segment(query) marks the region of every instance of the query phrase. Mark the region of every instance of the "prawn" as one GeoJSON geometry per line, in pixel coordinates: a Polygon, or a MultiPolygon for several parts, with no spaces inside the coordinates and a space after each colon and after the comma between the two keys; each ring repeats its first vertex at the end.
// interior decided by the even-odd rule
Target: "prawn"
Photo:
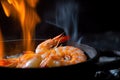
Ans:
{"type": "Polygon", "coordinates": [[[35,54],[35,53],[31,51],[27,51],[23,54],[25,55],[22,55],[19,59],[19,61],[16,67],[19,68],[38,68],[42,60],[39,54],[35,54]]]}
{"type": "Polygon", "coordinates": [[[87,58],[83,51],[78,48],[77,48],[73,46],[58,46],[60,42],[61,43],[64,42],[70,38],[68,36],[64,36],[61,34],[52,39],[49,39],[43,42],[37,46],[36,50],[35,50],[38,55],[39,53],[42,59],[42,62],[40,63],[40,67],[49,67],[62,66],[74,64],[86,61],[87,59],[87,58]]]}
{"type": "Polygon", "coordinates": [[[63,66],[75,64],[82,62],[84,62],[88,59],[87,58],[83,51],[78,48],[71,46],[63,46],[56,48],[51,51],[48,57],[47,57],[41,62],[40,66],[43,67],[50,67],[63,66]]]}
{"type": "Polygon", "coordinates": [[[35,50],[36,55],[37,54],[41,54],[43,59],[44,58],[46,57],[44,56],[47,56],[51,50],[58,46],[58,44],[66,41],[69,39],[69,36],[63,36],[63,34],[61,34],[57,36],[52,39],[50,39],[46,40],[39,44],[35,50]]]}
{"type": "Polygon", "coordinates": [[[18,59],[16,58],[11,58],[7,59],[1,59],[0,62],[0,66],[3,67],[12,67],[10,68],[15,67],[16,67],[18,62],[18,59]]]}
{"type": "Polygon", "coordinates": [[[0,61],[0,66],[3,67],[8,67],[21,68],[38,68],[42,60],[41,59],[39,54],[36,54],[32,51],[25,51],[22,55],[16,58],[12,58],[2,59],[0,61]]]}

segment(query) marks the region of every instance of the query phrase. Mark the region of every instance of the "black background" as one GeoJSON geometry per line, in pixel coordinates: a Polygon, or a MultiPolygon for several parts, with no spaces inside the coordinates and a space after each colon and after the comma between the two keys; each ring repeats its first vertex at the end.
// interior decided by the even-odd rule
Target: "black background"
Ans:
{"type": "MultiPolygon", "coordinates": [[[[105,1],[99,0],[101,1],[84,0],[76,0],[79,4],[80,5],[79,12],[79,17],[78,30],[80,33],[87,34],[92,34],[103,33],[111,31],[116,33],[117,31],[119,34],[120,29],[119,28],[120,24],[119,23],[120,21],[119,3],[114,1],[105,1]]],[[[64,31],[60,29],[57,27],[53,26],[51,27],[45,23],[47,19],[48,20],[50,21],[54,20],[55,16],[54,18],[55,6],[57,1],[62,1],[60,0],[40,0],[39,4],[37,6],[37,10],[38,14],[42,20],[42,22],[37,25],[36,28],[36,34],[40,36],[40,37],[37,38],[43,38],[52,37],[52,35],[58,34],[62,32],[64,31]],[[58,30],[56,29],[58,28],[58,30]],[[43,26],[45,27],[42,27],[43,26]],[[57,33],[56,31],[57,30],[57,33]],[[50,36],[47,36],[48,35],[50,36]],[[48,37],[45,37],[46,36],[48,37]]],[[[0,3],[0,26],[3,34],[6,39],[10,39],[11,37],[12,36],[16,38],[21,38],[21,30],[19,22],[16,22],[18,21],[12,19],[11,17],[7,18],[4,13],[2,7],[0,3]]],[[[66,0],[69,1],[71,0],[66,0]]]]}

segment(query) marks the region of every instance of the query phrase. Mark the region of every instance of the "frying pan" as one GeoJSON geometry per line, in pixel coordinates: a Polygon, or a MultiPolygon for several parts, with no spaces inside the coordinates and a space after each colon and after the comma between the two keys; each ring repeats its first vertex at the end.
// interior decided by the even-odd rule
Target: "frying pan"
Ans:
{"type": "MultiPolygon", "coordinates": [[[[73,65],[65,66],[58,67],[46,68],[32,68],[28,69],[16,68],[12,68],[0,67],[0,72],[2,76],[5,79],[6,78],[5,75],[9,75],[9,78],[15,79],[34,78],[46,80],[46,79],[50,79],[54,80],[58,79],[62,79],[81,78],[78,76],[84,75],[89,76],[89,77],[94,74],[94,71],[92,69],[93,63],[95,63],[95,59],[97,59],[98,55],[95,49],[87,45],[83,44],[78,45],[78,44],[74,42],[69,42],[71,43],[67,43],[67,45],[71,45],[79,48],[82,49],[88,58],[86,62],[73,65]],[[13,76],[18,76],[16,77],[13,76]]],[[[9,41],[4,41],[5,49],[5,56],[8,56],[20,54],[24,51],[25,51],[22,44],[22,40],[7,40],[9,41]]],[[[35,45],[33,45],[35,49],[36,47],[39,43],[40,43],[44,41],[45,40],[39,39],[35,39],[37,40],[32,40],[33,42],[35,41],[35,45]]]]}
{"type": "MultiPolygon", "coordinates": [[[[12,68],[0,67],[0,78],[7,79],[5,78],[13,79],[17,79],[15,80],[22,79],[36,79],[45,80],[52,79],[50,80],[65,79],[92,79],[90,80],[94,79],[94,75],[96,71],[100,70],[104,70],[113,68],[117,68],[119,67],[118,63],[120,62],[119,60],[114,62],[101,63],[97,63],[98,59],[100,56],[100,51],[99,51],[92,47],[88,45],[84,44],[79,44],[75,42],[71,41],[70,41],[64,45],[71,45],[79,48],[83,50],[87,57],[87,61],[78,64],[66,66],[55,67],[49,68],[34,68],[26,69],[16,68],[12,68]],[[115,65],[116,66],[111,66],[111,65],[115,65]],[[8,77],[5,76],[7,75],[8,77]]],[[[55,25],[43,23],[37,26],[36,27],[36,32],[37,38],[33,40],[32,41],[36,44],[32,45],[35,49],[37,46],[37,45],[47,39],[40,39],[43,38],[50,38],[55,36],[58,35],[64,31],[55,27],[57,26],[55,25]],[[47,29],[47,33],[45,32],[47,29]],[[38,27],[41,26],[43,27],[38,27]],[[43,31],[40,31],[41,30],[43,31]]],[[[5,57],[8,56],[14,55],[18,55],[24,52],[25,50],[22,44],[22,39],[12,40],[12,39],[10,40],[6,40],[4,41],[5,53],[5,57]]],[[[13,34],[6,34],[8,35],[3,35],[5,36],[18,37],[11,35],[13,34]]],[[[18,32],[19,34],[19,30],[17,30],[18,32]]]]}
{"type": "MultiPolygon", "coordinates": [[[[59,79],[82,79],[80,78],[85,79],[93,79],[94,77],[95,72],[99,70],[106,70],[115,68],[119,68],[120,65],[119,64],[120,60],[115,61],[111,62],[101,63],[97,63],[97,60],[99,56],[100,58],[100,53],[96,51],[97,50],[92,47],[84,44],[80,44],[78,45],[77,43],[71,41],[65,45],[70,45],[80,48],[82,50],[83,50],[87,57],[88,58],[86,62],[79,63],[74,65],[64,66],[48,68],[29,68],[31,69],[14,68],[0,67],[0,72],[1,78],[6,78],[6,75],[9,76],[10,79],[29,79],[33,78],[34,80],[34,78],[42,80],[50,79],[54,80],[59,79]],[[113,65],[115,66],[112,66],[113,65]]],[[[9,41],[4,41],[5,47],[5,54],[6,52],[5,56],[9,56],[14,55],[21,54],[24,50],[22,43],[22,40],[7,40],[9,41]]],[[[39,39],[35,39],[37,40],[31,40],[35,43],[34,48],[36,48],[38,44],[44,41],[45,40],[39,39]]]]}
{"type": "MultiPolygon", "coordinates": [[[[22,79],[36,79],[45,80],[52,79],[50,80],[65,79],[94,79],[94,75],[96,71],[103,70],[107,70],[115,68],[119,68],[120,64],[120,60],[110,62],[100,63],[97,62],[99,57],[100,57],[101,52],[90,46],[85,44],[79,44],[75,42],[71,41],[64,45],[71,45],[79,48],[83,50],[87,57],[88,58],[86,62],[81,63],[73,65],[65,66],[56,67],[48,68],[34,68],[30,69],[12,68],[0,67],[0,78],[2,78],[4,79],[9,77],[9,79],[17,79],[15,80],[22,79]],[[8,77],[5,76],[7,75],[8,77]]],[[[63,30],[59,28],[59,30],[56,26],[56,25],[45,23],[44,22],[37,26],[36,27],[36,36],[37,38],[31,41],[35,42],[35,44],[31,46],[35,46],[33,47],[36,48],[38,44],[42,42],[47,39],[41,39],[44,38],[50,38],[55,36],[58,35],[63,32],[63,30]],[[41,26],[43,27],[38,27],[41,26]],[[43,31],[40,31],[41,30],[43,31]]],[[[22,39],[12,40],[12,39],[10,40],[6,40],[4,41],[5,53],[5,57],[8,56],[14,55],[18,55],[24,52],[22,51],[26,51],[25,50],[22,44],[22,39]]],[[[8,36],[12,37],[17,38],[19,37],[15,35],[6,33],[8,34],[4,35],[5,37],[8,36]]],[[[20,31],[18,30],[17,29],[19,35],[20,33],[19,34],[20,31]]],[[[8,39],[10,38],[5,38],[8,39]]]]}

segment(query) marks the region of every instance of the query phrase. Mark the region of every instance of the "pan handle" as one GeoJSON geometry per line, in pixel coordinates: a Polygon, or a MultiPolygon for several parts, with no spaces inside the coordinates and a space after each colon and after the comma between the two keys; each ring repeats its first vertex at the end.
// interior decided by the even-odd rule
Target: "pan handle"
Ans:
{"type": "Polygon", "coordinates": [[[106,70],[116,69],[120,68],[120,58],[119,60],[108,62],[96,63],[97,67],[98,72],[99,71],[106,70]]]}
{"type": "MultiPolygon", "coordinates": [[[[107,70],[116,69],[120,68],[120,58],[120,54],[119,57],[119,58],[116,58],[116,60],[110,61],[99,62],[95,63],[97,65],[97,69],[98,71],[107,70]]],[[[103,56],[111,57],[118,57],[119,56],[118,55],[113,52],[115,51],[104,51],[104,53],[100,53],[99,58],[98,59],[103,56]]]]}

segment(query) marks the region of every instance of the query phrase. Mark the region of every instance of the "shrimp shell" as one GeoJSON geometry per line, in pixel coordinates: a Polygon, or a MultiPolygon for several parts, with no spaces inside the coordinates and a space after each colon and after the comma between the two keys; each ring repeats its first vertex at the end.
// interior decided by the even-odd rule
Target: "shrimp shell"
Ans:
{"type": "Polygon", "coordinates": [[[18,60],[17,58],[11,58],[7,59],[1,59],[0,62],[0,66],[3,67],[12,67],[10,68],[14,67],[15,68],[17,66],[18,60]]]}
{"type": "Polygon", "coordinates": [[[85,55],[83,51],[78,48],[71,46],[63,46],[56,48],[50,51],[52,52],[48,55],[50,56],[46,56],[46,58],[41,62],[40,66],[43,67],[50,67],[63,66],[75,64],[79,63],[84,62],[87,60],[87,56],[85,55]]]}
{"type": "Polygon", "coordinates": [[[38,68],[41,62],[41,58],[39,54],[35,54],[35,53],[31,51],[27,51],[24,55],[19,58],[19,62],[17,66],[17,68],[38,68]]]}

